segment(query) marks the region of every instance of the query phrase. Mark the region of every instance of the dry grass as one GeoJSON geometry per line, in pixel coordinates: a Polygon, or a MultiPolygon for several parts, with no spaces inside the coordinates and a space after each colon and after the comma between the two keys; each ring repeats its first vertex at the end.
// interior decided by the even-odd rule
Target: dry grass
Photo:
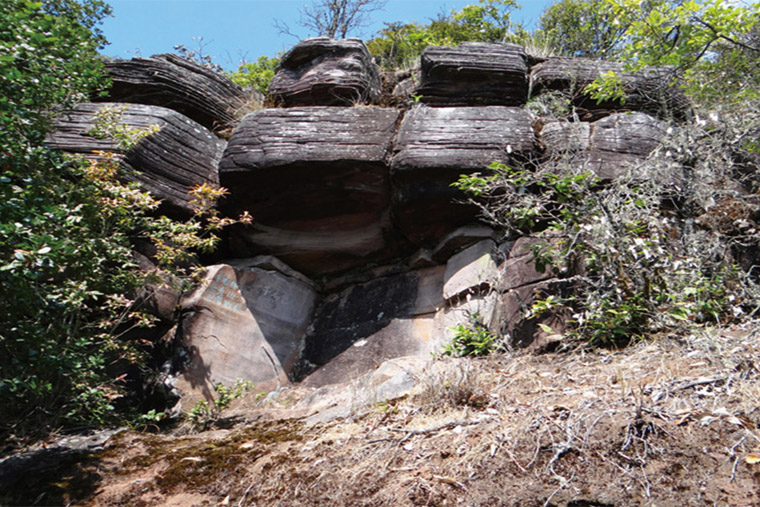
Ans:
{"type": "Polygon", "coordinates": [[[760,505],[760,464],[754,464],[760,453],[760,386],[756,361],[760,347],[756,324],[727,330],[704,328],[687,337],[662,336],[619,351],[577,351],[540,355],[506,355],[482,360],[450,359],[438,362],[421,381],[417,395],[357,411],[353,418],[310,425],[283,422],[245,425],[185,441],[164,437],[135,436],[115,443],[96,463],[103,480],[89,500],[94,505],[115,505],[126,502],[158,506],[174,500],[179,505],[217,504],[290,506],[301,505],[760,505]],[[174,456],[186,456],[193,468],[193,484],[168,481],[169,473],[179,474],[174,456]],[[133,456],[146,446],[135,443],[143,438],[153,450],[173,446],[164,456],[155,452],[150,460],[133,456]],[[138,463],[145,459],[145,467],[125,470],[119,463],[138,463]],[[236,473],[223,472],[225,458],[236,473]]]}

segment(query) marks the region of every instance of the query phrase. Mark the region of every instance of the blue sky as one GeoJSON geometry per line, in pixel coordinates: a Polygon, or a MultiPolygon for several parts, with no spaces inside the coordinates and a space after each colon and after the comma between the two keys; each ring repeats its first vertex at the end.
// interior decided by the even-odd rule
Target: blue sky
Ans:
{"type": "MultiPolygon", "coordinates": [[[[189,49],[197,49],[202,43],[204,53],[213,57],[216,63],[228,69],[235,69],[242,59],[253,61],[261,55],[271,56],[288,49],[297,42],[296,38],[280,34],[274,26],[274,19],[283,20],[294,32],[307,36],[298,31],[299,9],[310,0],[109,0],[115,15],[106,20],[102,28],[111,44],[102,52],[109,56],[127,58],[172,52],[175,45],[183,44],[189,49]]],[[[360,31],[358,36],[368,39],[383,26],[383,22],[398,21],[408,22],[417,21],[425,23],[439,13],[461,8],[478,0],[389,0],[384,10],[373,14],[374,23],[360,31]]],[[[523,8],[513,14],[514,21],[530,25],[535,23],[543,11],[554,0],[517,0],[523,8]]]]}

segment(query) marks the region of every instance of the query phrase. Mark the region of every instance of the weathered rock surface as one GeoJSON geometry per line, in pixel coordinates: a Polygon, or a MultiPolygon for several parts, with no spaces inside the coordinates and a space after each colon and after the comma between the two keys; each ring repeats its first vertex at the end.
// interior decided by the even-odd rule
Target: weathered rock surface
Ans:
{"type": "Polygon", "coordinates": [[[590,168],[602,179],[612,179],[625,173],[630,165],[645,160],[659,144],[666,133],[667,127],[664,123],[644,113],[617,113],[609,116],[593,123],[591,127],[589,164],[590,168]]]}
{"type": "Polygon", "coordinates": [[[194,198],[187,193],[194,186],[205,183],[216,185],[218,181],[217,167],[226,143],[215,136],[203,126],[175,111],[163,107],[130,104],[126,105],[111,103],[84,103],[60,115],[55,121],[52,132],[46,142],[55,149],[92,158],[94,150],[119,152],[116,142],[110,139],[99,139],[87,133],[94,127],[96,112],[104,107],[115,108],[125,107],[120,122],[132,129],[145,129],[153,125],[160,126],[160,131],[143,139],[124,155],[123,163],[128,170],[126,177],[140,183],[155,197],[162,200],[162,211],[183,216],[191,216],[193,212],[190,201],[194,198]]]}
{"type": "Polygon", "coordinates": [[[174,54],[162,54],[146,58],[134,58],[130,60],[115,60],[107,62],[105,68],[113,83],[105,100],[116,102],[122,102],[160,106],[174,110],[194,120],[209,129],[216,130],[230,126],[236,122],[236,114],[250,102],[262,103],[263,97],[257,92],[247,91],[224,76],[174,54]]]}
{"type": "Polygon", "coordinates": [[[350,347],[375,352],[368,354],[367,361],[381,362],[392,357],[415,354],[430,341],[430,325],[426,317],[419,322],[414,318],[427,315],[432,316],[443,304],[442,291],[444,267],[440,266],[379,278],[369,282],[355,285],[326,297],[316,312],[311,332],[307,335],[303,359],[320,367],[350,347]],[[373,344],[365,348],[365,341],[373,344]]]}
{"type": "Polygon", "coordinates": [[[317,292],[308,284],[279,272],[255,267],[234,267],[227,265],[218,265],[209,267],[202,286],[182,300],[181,341],[189,353],[189,364],[184,371],[183,377],[193,390],[210,399],[217,383],[232,385],[238,379],[251,381],[259,389],[270,389],[289,383],[288,376],[298,360],[317,299],[317,292]]]}
{"type": "Polygon", "coordinates": [[[666,119],[684,120],[690,116],[690,105],[683,92],[678,85],[677,76],[671,68],[650,68],[635,72],[625,72],[623,65],[619,63],[580,58],[551,57],[531,68],[531,86],[532,94],[553,90],[567,92],[572,99],[573,105],[577,107],[581,113],[586,113],[585,119],[593,119],[605,116],[614,111],[641,111],[666,119]],[[625,100],[623,104],[618,101],[604,101],[599,103],[584,92],[585,87],[610,70],[621,79],[625,93],[625,100]]]}
{"type": "Polygon", "coordinates": [[[512,44],[498,43],[465,42],[455,47],[428,47],[423,53],[421,61],[421,84],[418,90],[422,102],[430,105],[457,106],[493,105],[516,106],[522,105],[526,102],[528,94],[528,69],[524,48],[512,44]]]}
{"type": "Polygon", "coordinates": [[[376,103],[380,96],[381,88],[380,78],[371,56],[363,42],[358,39],[330,39],[323,36],[302,41],[285,54],[270,85],[268,97],[274,104],[285,107],[306,106],[348,106],[358,104],[376,103]]]}
{"type": "Polygon", "coordinates": [[[391,169],[394,189],[393,204],[393,219],[406,237],[414,243],[433,246],[450,232],[474,219],[477,214],[476,207],[454,202],[465,198],[464,194],[451,186],[461,175],[478,171],[485,172],[492,162],[507,162],[516,158],[526,157],[535,147],[531,113],[522,109],[498,106],[443,108],[417,107],[409,111],[401,123],[391,169]]]}
{"type": "Polygon", "coordinates": [[[483,292],[497,286],[499,277],[497,249],[495,243],[489,239],[475,244],[452,256],[447,262],[444,276],[443,297],[447,301],[457,298],[462,298],[483,292]]]}
{"type": "Polygon", "coordinates": [[[558,121],[547,123],[541,131],[540,140],[545,149],[545,154],[550,157],[566,154],[576,155],[573,163],[584,164],[599,177],[605,180],[612,180],[627,172],[631,166],[646,159],[666,135],[667,125],[663,122],[644,113],[614,113],[593,123],[558,121]]]}
{"type": "Polygon", "coordinates": [[[545,339],[553,334],[561,334],[564,330],[563,319],[556,314],[549,312],[537,318],[531,315],[531,309],[536,300],[551,296],[560,297],[564,289],[568,286],[565,280],[558,279],[550,267],[540,272],[535,266],[532,248],[548,240],[522,236],[510,245],[503,245],[502,249],[508,251],[507,259],[499,266],[500,274],[499,299],[493,318],[494,325],[505,335],[509,337],[509,344],[519,348],[545,344],[545,339]],[[552,328],[552,334],[545,331],[540,324],[552,328]]]}
{"type": "Polygon", "coordinates": [[[308,273],[336,271],[388,256],[396,248],[388,238],[391,225],[388,216],[390,197],[388,162],[391,142],[399,113],[393,109],[365,108],[311,107],[261,110],[247,116],[233,134],[220,165],[221,184],[232,191],[225,207],[232,216],[249,209],[256,217],[256,226],[233,232],[236,249],[245,248],[271,253],[297,269],[308,273]]]}
{"type": "Polygon", "coordinates": [[[591,124],[587,122],[553,121],[543,126],[540,135],[540,140],[546,151],[549,156],[569,153],[586,152],[590,147],[591,124]]]}

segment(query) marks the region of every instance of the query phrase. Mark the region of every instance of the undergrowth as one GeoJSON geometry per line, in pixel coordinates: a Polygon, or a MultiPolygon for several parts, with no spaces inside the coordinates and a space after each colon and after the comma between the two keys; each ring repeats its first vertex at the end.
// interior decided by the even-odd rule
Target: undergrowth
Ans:
{"type": "MultiPolygon", "coordinates": [[[[751,211],[757,203],[754,195],[737,189],[741,178],[746,187],[756,186],[753,173],[742,177],[737,154],[747,147],[746,121],[730,130],[698,126],[671,127],[662,145],[645,161],[632,166],[613,182],[604,182],[595,176],[584,155],[561,155],[528,167],[492,163],[488,172],[464,176],[454,185],[466,191],[481,208],[484,218],[504,231],[508,238],[530,236],[541,239],[533,246],[533,261],[538,271],[550,269],[572,287],[571,296],[552,300],[551,312],[559,306],[572,316],[571,334],[595,346],[620,346],[658,331],[678,332],[702,323],[728,324],[755,315],[760,301],[752,251],[759,244],[760,229],[751,211]]],[[[548,310],[542,299],[533,304],[532,317],[539,317],[548,310]]]]}

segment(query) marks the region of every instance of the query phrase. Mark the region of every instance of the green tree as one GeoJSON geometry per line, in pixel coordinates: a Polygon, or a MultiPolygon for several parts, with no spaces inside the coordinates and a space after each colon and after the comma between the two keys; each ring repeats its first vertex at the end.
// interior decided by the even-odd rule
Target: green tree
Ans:
{"type": "MultiPolygon", "coordinates": [[[[158,202],[134,184],[124,184],[123,170],[116,155],[103,153],[99,161],[88,162],[53,152],[43,144],[53,114],[89,97],[106,84],[97,51],[105,41],[95,27],[110,11],[100,0],[53,0],[46,2],[11,0],[6,2],[0,29],[0,284],[3,288],[0,312],[0,441],[56,427],[101,424],[121,417],[113,402],[122,395],[122,386],[114,376],[125,363],[140,365],[141,353],[152,344],[138,331],[125,340],[125,331],[139,329],[152,323],[135,302],[136,290],[151,278],[137,269],[131,240],[138,235],[152,241],[157,247],[157,261],[168,265],[188,259],[190,252],[213,248],[216,239],[204,231],[226,225],[210,206],[222,191],[205,185],[193,190],[199,214],[185,224],[154,216],[158,202]]],[[[125,143],[127,149],[149,132],[135,132],[118,125],[118,112],[103,112],[95,135],[107,135],[125,143]]]]}
{"type": "Polygon", "coordinates": [[[274,76],[277,67],[280,61],[280,57],[274,57],[260,56],[257,61],[248,63],[242,63],[236,72],[232,72],[227,75],[231,80],[241,86],[248,88],[253,88],[264,94],[268,92],[269,85],[274,76]]]}
{"type": "Polygon", "coordinates": [[[610,58],[615,56],[620,52],[626,30],[626,26],[615,22],[613,8],[604,0],[561,0],[548,7],[540,18],[536,35],[544,39],[551,48],[559,55],[601,58],[610,58]]]}
{"type": "Polygon", "coordinates": [[[408,24],[396,23],[387,23],[377,36],[367,43],[369,49],[382,67],[390,69],[413,66],[426,47],[433,45],[439,46],[454,45],[468,41],[493,42],[509,41],[525,31],[511,22],[511,12],[520,6],[513,0],[479,0],[479,4],[468,5],[459,10],[453,10],[447,15],[442,14],[427,24],[412,23],[408,24]]]}
{"type": "Polygon", "coordinates": [[[676,3],[666,2],[657,5],[641,18],[638,14],[639,0],[605,0],[614,13],[615,19],[627,26],[625,36],[627,40],[621,55],[634,69],[650,65],[660,66],[666,65],[683,74],[690,95],[700,106],[724,102],[740,103],[746,100],[756,100],[760,91],[758,87],[757,68],[760,61],[760,46],[758,42],[758,25],[760,21],[760,3],[756,2],[748,5],[720,0],[690,0],[676,3]]]}

